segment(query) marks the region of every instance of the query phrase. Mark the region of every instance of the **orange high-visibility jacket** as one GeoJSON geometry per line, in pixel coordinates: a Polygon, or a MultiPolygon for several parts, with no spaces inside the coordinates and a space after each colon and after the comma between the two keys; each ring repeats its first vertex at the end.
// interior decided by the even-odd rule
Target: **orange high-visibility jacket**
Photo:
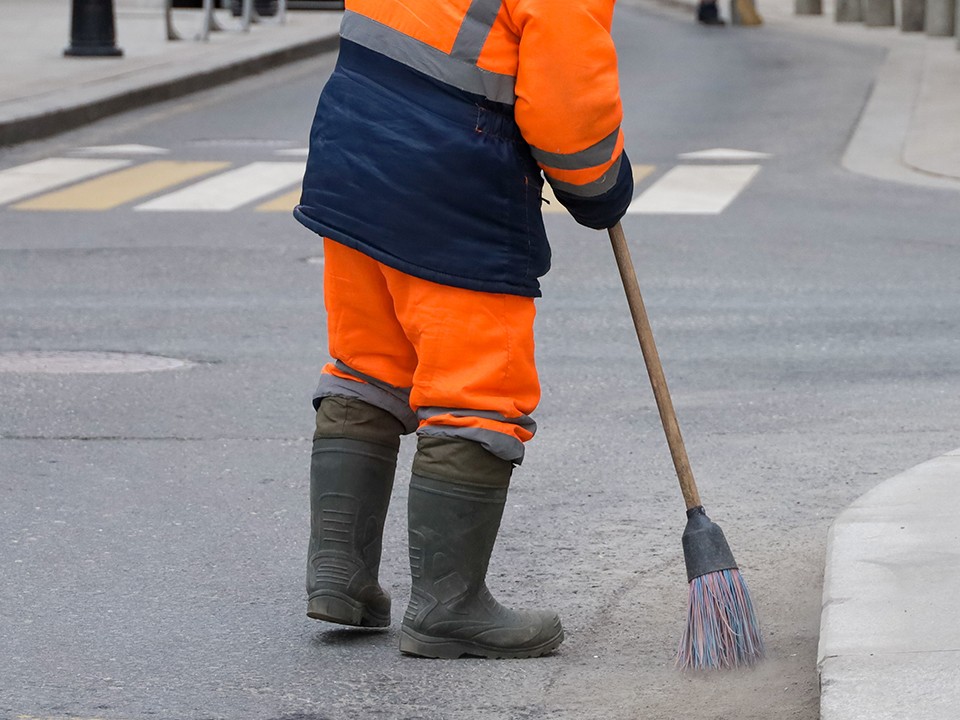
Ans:
{"type": "Polygon", "coordinates": [[[542,170],[560,200],[582,224],[598,228],[611,226],[624,212],[632,194],[632,176],[624,151],[616,51],[610,34],[614,0],[347,0],[337,68],[322,93],[311,135],[311,150],[297,217],[308,227],[399,269],[435,281],[476,289],[539,295],[537,278],[549,268],[549,251],[539,211],[542,170]]]}

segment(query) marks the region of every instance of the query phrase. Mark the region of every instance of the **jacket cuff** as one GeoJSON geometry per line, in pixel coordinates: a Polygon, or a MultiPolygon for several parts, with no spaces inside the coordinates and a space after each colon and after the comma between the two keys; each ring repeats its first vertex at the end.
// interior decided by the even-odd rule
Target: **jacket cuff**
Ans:
{"type": "Polygon", "coordinates": [[[602,194],[590,197],[577,196],[554,186],[554,193],[557,199],[581,225],[600,230],[612,227],[622,218],[632,200],[634,188],[632,168],[627,153],[623,151],[620,159],[618,176],[614,185],[602,194]]]}

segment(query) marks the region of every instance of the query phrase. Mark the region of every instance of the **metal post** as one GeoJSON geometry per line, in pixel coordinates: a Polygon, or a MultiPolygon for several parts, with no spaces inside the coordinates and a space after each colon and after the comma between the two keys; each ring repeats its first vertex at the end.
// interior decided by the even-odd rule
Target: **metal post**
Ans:
{"type": "Polygon", "coordinates": [[[217,0],[212,0],[210,3],[209,17],[210,29],[211,32],[222,32],[226,30],[217,20],[215,12],[217,5],[217,0]]]}
{"type": "Polygon", "coordinates": [[[81,57],[102,56],[120,56],[124,53],[116,45],[113,0],[72,0],[71,44],[63,53],[67,56],[81,57]]]}
{"type": "Polygon", "coordinates": [[[256,22],[255,13],[253,5],[253,0],[243,0],[242,4],[241,25],[242,31],[247,32],[249,31],[251,23],[256,22]]]}
{"type": "Polygon", "coordinates": [[[165,16],[166,38],[169,41],[178,41],[183,39],[175,29],[172,17],[172,4],[173,0],[166,0],[165,5],[165,16]]]}
{"type": "Polygon", "coordinates": [[[214,14],[215,6],[215,0],[203,0],[202,10],[203,14],[201,29],[195,39],[199,41],[208,41],[210,32],[216,32],[224,30],[217,22],[214,14]]]}

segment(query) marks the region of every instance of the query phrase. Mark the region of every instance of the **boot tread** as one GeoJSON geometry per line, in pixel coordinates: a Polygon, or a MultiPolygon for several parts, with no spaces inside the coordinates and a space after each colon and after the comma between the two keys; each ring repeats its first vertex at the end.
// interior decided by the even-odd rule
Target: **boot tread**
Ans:
{"type": "Polygon", "coordinates": [[[345,595],[329,591],[324,591],[311,597],[308,602],[307,616],[313,619],[322,620],[333,623],[358,627],[387,627],[390,623],[390,614],[381,615],[367,605],[358,602],[345,595]]]}
{"type": "Polygon", "coordinates": [[[424,658],[447,659],[456,659],[467,656],[491,659],[515,659],[540,657],[554,651],[564,641],[564,632],[557,617],[556,621],[553,635],[544,641],[533,646],[508,648],[485,645],[479,642],[430,636],[419,633],[405,626],[401,628],[400,653],[424,658]]]}

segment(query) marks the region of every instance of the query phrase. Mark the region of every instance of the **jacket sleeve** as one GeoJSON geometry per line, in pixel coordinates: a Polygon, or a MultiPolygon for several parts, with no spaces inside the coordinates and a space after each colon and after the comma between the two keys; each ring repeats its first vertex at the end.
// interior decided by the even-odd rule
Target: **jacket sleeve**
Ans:
{"type": "Polygon", "coordinates": [[[614,0],[518,0],[510,4],[510,16],[520,37],[516,87],[515,117],[520,129],[558,199],[581,224],[599,229],[612,226],[623,216],[632,198],[633,182],[630,162],[623,150],[622,113],[615,47],[610,33],[614,6],[614,0]]]}

